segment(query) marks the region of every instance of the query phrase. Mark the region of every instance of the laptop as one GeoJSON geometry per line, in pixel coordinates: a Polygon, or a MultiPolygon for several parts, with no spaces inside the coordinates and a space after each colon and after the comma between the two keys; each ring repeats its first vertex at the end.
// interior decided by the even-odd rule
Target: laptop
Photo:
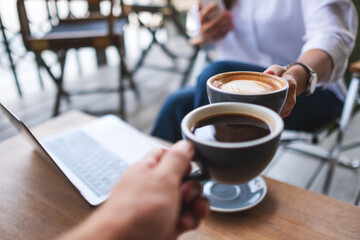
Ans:
{"type": "Polygon", "coordinates": [[[108,115],[97,119],[91,122],[61,133],[57,134],[45,139],[37,140],[31,132],[22,121],[17,118],[10,110],[0,103],[0,110],[10,121],[30,142],[34,147],[36,152],[42,156],[65,175],[67,179],[71,182],[84,198],[88,202],[93,206],[97,206],[107,199],[113,187],[121,177],[127,168],[139,160],[154,148],[163,147],[161,145],[120,119],[114,115],[108,115]]]}

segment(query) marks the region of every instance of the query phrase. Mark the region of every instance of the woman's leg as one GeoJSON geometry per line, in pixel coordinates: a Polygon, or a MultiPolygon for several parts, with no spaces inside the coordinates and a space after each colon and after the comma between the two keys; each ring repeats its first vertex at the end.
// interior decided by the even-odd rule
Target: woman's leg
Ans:
{"type": "Polygon", "coordinates": [[[334,93],[328,90],[318,87],[312,95],[308,96],[303,96],[297,97],[297,102],[292,111],[290,115],[284,119],[286,129],[306,131],[313,131],[318,129],[322,127],[327,123],[332,121],[341,115],[343,105],[342,101],[338,99],[334,93]]]}
{"type": "Polygon", "coordinates": [[[196,88],[194,87],[186,87],[172,94],[167,98],[158,115],[153,129],[151,135],[171,142],[175,142],[181,139],[181,132],[180,125],[182,120],[184,116],[194,108],[193,105],[196,88]]]}

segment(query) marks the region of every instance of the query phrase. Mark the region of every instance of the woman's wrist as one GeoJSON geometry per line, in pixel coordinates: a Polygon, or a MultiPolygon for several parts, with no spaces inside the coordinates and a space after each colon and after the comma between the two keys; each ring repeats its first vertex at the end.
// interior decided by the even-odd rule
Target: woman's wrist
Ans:
{"type": "Polygon", "coordinates": [[[301,65],[296,64],[294,65],[293,65],[288,68],[288,72],[292,75],[297,84],[296,92],[296,96],[298,96],[304,92],[307,89],[308,85],[308,75],[306,71],[301,65]]]}

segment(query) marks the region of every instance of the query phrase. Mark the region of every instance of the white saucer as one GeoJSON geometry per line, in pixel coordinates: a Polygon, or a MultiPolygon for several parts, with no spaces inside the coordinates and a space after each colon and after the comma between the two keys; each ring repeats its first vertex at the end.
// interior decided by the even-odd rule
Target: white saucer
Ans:
{"type": "Polygon", "coordinates": [[[209,199],[210,203],[210,210],[218,212],[237,212],[246,210],[251,208],[255,206],[262,201],[265,196],[267,192],[267,186],[264,180],[260,175],[252,180],[245,184],[237,185],[224,185],[212,180],[202,182],[203,190],[203,195],[209,199]]]}

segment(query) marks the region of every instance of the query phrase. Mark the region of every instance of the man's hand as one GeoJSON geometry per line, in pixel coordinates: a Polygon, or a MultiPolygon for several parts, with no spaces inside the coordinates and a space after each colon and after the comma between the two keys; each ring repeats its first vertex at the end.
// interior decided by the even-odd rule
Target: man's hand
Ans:
{"type": "Polygon", "coordinates": [[[190,172],[190,162],[193,156],[194,152],[192,145],[185,141],[180,141],[168,150],[162,149],[158,149],[153,151],[132,167],[128,169],[114,189],[109,199],[98,209],[94,212],[90,218],[77,228],[64,237],[64,239],[131,239],[135,240],[152,239],[156,240],[167,239],[175,239],[183,232],[197,227],[201,219],[207,215],[209,210],[209,205],[207,200],[201,197],[201,187],[199,183],[194,181],[182,182],[182,178],[190,172]]]}
{"type": "Polygon", "coordinates": [[[219,12],[218,6],[214,3],[209,5],[209,7],[203,9],[201,5],[199,5],[200,18],[201,30],[201,38],[204,43],[214,42],[219,40],[226,36],[229,31],[233,29],[232,14],[228,11],[223,11],[219,12]]]}

